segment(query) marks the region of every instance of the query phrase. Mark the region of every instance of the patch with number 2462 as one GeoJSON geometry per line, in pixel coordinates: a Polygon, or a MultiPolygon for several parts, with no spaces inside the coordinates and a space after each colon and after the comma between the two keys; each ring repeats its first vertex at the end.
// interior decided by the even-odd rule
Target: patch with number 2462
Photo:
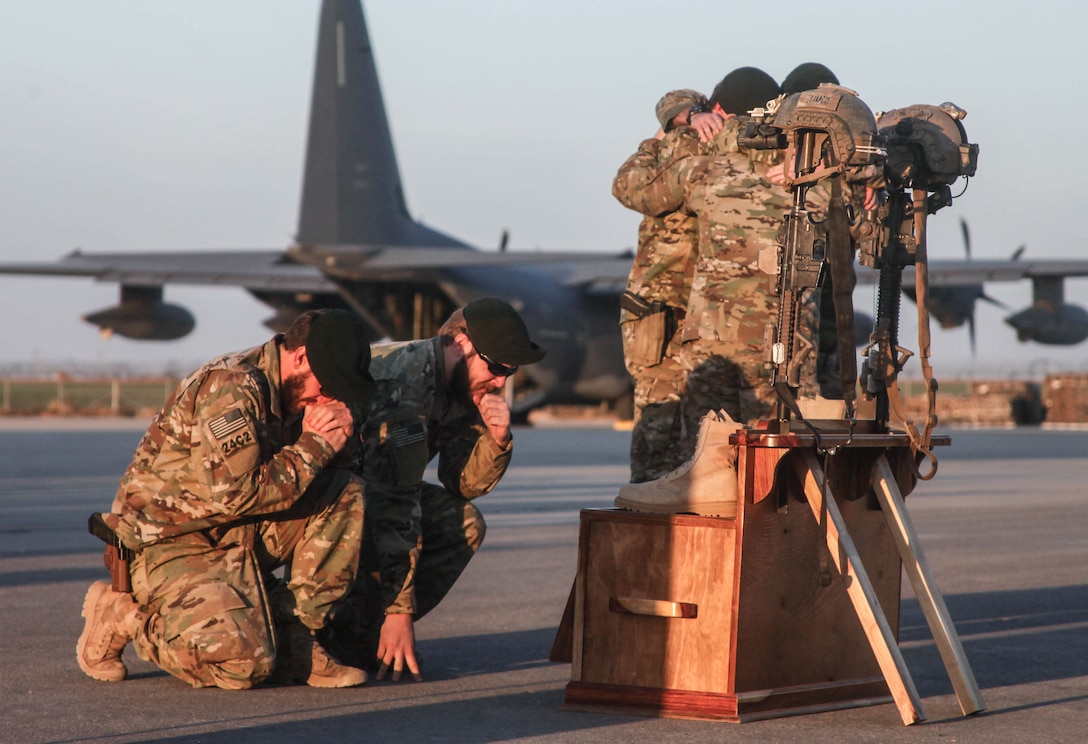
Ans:
{"type": "Polygon", "coordinates": [[[243,410],[239,408],[230,410],[209,422],[208,427],[219,447],[230,472],[236,476],[249,471],[256,465],[259,451],[253,428],[243,410]]]}

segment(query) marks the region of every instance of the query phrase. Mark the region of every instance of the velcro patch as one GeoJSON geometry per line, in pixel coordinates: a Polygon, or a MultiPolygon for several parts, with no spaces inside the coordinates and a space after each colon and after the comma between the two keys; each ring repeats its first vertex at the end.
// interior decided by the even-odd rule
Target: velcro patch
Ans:
{"type": "Polygon", "coordinates": [[[391,435],[392,440],[395,447],[402,447],[423,442],[425,437],[423,424],[419,422],[414,422],[392,430],[391,435]]]}
{"type": "Polygon", "coordinates": [[[215,419],[209,423],[210,429],[217,440],[222,440],[234,432],[246,427],[246,422],[244,414],[241,409],[234,409],[215,419]]]}
{"type": "Polygon", "coordinates": [[[231,474],[236,477],[248,472],[257,466],[260,451],[254,429],[243,408],[233,408],[207,423],[208,430],[215,439],[227,467],[231,474]]]}

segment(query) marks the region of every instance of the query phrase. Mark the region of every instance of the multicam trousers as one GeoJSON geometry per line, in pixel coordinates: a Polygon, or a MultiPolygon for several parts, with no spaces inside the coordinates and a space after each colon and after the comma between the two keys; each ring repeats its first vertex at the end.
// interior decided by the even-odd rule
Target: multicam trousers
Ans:
{"type": "Polygon", "coordinates": [[[195,533],[153,544],[139,553],[132,564],[133,593],[148,616],[134,643],[138,655],[195,687],[216,686],[227,689],[246,689],[266,679],[272,671],[277,653],[273,619],[296,619],[314,631],[323,627],[331,607],[347,593],[358,572],[363,526],[363,481],[341,469],[321,474],[291,510],[235,526],[218,535],[215,531],[195,533]],[[265,575],[289,563],[288,591],[266,594],[265,575]]]}
{"type": "MultiPolygon", "coordinates": [[[[412,617],[417,621],[435,608],[451,589],[482,543],[486,533],[486,524],[482,515],[472,502],[437,485],[424,482],[421,494],[421,547],[413,578],[416,610],[412,617]]],[[[366,529],[361,567],[358,578],[349,594],[335,609],[323,638],[324,646],[341,662],[364,668],[373,668],[375,661],[378,642],[386,608],[382,593],[379,563],[372,535],[366,529]]]]}
{"type": "Polygon", "coordinates": [[[638,341],[639,322],[629,313],[623,312],[620,324],[626,367],[634,382],[634,410],[630,452],[631,482],[635,483],[658,479],[683,463],[685,458],[679,457],[676,444],[682,426],[680,417],[681,399],[687,374],[677,357],[679,350],[679,333],[674,333],[663,349],[658,362],[654,364],[640,364],[634,351],[638,341]]]}

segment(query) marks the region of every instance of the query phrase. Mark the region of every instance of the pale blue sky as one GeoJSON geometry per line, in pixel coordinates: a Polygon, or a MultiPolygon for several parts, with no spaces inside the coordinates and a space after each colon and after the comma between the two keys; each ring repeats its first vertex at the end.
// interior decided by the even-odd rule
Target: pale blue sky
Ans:
{"type": "MultiPolygon", "coordinates": [[[[375,0],[364,5],[410,210],[430,225],[483,248],[496,245],[505,227],[513,248],[617,250],[633,246],[638,217],[612,200],[609,185],[617,167],[654,128],[653,105],[664,91],[683,86],[709,91],[734,66],[757,65],[779,79],[801,61],[822,60],[875,110],[952,100],[969,112],[964,126],[980,150],[978,175],[953,206],[930,218],[930,256],[962,257],[957,217],[969,219],[976,258],[1003,258],[1024,242],[1031,257],[1080,257],[1084,240],[1078,217],[1086,210],[1085,53],[1079,6],[1071,2],[787,2],[774,3],[609,1],[375,0]]],[[[295,230],[319,0],[37,0],[0,3],[0,94],[5,106],[0,141],[0,261],[53,260],[78,247],[91,251],[286,247],[295,230]]],[[[115,303],[118,288],[81,279],[0,277],[0,309],[6,341],[0,367],[20,361],[126,363],[184,370],[226,350],[258,343],[269,335],[259,322],[272,312],[237,289],[167,288],[167,299],[187,305],[197,317],[197,330],[179,343],[104,341],[79,315],[115,303]]],[[[999,308],[979,305],[979,357],[970,359],[966,330],[934,331],[934,363],[938,377],[970,372],[1002,376],[1060,369],[1088,369],[1088,344],[1068,349],[1018,344],[999,308]]],[[[1029,287],[991,284],[989,293],[1019,309],[1030,301],[1029,287]]],[[[1088,304],[1088,279],[1067,282],[1067,300],[1088,304]]],[[[914,350],[913,306],[905,302],[902,341],[914,350]]]]}

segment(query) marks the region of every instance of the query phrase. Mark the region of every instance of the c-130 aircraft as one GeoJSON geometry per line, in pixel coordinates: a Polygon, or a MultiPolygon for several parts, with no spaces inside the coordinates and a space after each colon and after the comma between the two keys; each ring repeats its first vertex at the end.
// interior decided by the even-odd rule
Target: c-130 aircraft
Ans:
{"type": "MultiPolygon", "coordinates": [[[[631,382],[625,370],[618,327],[618,301],[632,263],[630,253],[484,252],[413,220],[407,208],[360,0],[322,0],[299,224],[294,244],[285,250],[154,253],[73,253],[55,263],[0,264],[0,273],[91,277],[120,284],[120,304],[84,316],[103,331],[135,339],[170,340],[189,334],[196,322],[188,309],[163,301],[164,284],[240,286],[276,311],[265,325],[282,331],[298,313],[310,308],[336,307],[354,310],[367,321],[373,340],[421,338],[432,334],[453,309],[479,296],[499,296],[520,309],[532,335],[548,348],[546,359],[519,372],[513,409],[521,414],[543,403],[616,403],[630,399],[631,382]]],[[[1065,277],[1088,275],[1088,261],[952,261],[930,260],[931,310],[945,328],[971,321],[975,299],[985,299],[981,281],[1032,279],[1036,287],[1035,304],[1008,320],[1022,341],[1068,345],[1088,338],[1088,312],[1064,302],[1060,288],[1065,277]]],[[[907,268],[903,287],[909,296],[914,272],[907,268]]]]}
{"type": "Polygon", "coordinates": [[[265,324],[279,332],[306,309],[333,307],[354,310],[367,321],[372,341],[431,336],[454,309],[480,296],[498,296],[518,307],[533,337],[549,350],[544,360],[519,372],[515,382],[514,411],[523,412],[543,403],[623,401],[632,385],[624,367],[618,324],[618,299],[631,265],[631,253],[484,252],[413,220],[406,205],[371,46],[359,0],[323,0],[321,11],[300,211],[295,243],[284,251],[190,251],[170,253],[73,253],[57,262],[0,265],[0,273],[88,276],[120,284],[120,304],[83,316],[103,331],[141,340],[173,340],[189,334],[196,322],[187,308],[163,301],[164,284],[238,285],[276,311],[265,324]]]}

